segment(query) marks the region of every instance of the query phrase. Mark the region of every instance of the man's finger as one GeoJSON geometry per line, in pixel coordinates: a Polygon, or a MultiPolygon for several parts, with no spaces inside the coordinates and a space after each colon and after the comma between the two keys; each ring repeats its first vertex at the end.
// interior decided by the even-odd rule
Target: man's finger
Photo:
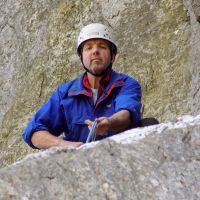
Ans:
{"type": "Polygon", "coordinates": [[[92,126],[93,122],[90,120],[85,120],[85,124],[89,125],[87,126],[92,126]]]}

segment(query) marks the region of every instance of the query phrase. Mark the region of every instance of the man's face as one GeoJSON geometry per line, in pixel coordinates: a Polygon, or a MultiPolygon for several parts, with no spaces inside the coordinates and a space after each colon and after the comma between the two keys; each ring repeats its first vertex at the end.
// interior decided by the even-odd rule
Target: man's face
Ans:
{"type": "Polygon", "coordinates": [[[111,53],[110,49],[109,44],[106,40],[100,39],[90,39],[83,44],[82,55],[83,62],[85,67],[91,71],[95,74],[101,74],[107,68],[109,64],[114,62],[115,56],[113,53],[112,58],[111,57],[111,53]]]}

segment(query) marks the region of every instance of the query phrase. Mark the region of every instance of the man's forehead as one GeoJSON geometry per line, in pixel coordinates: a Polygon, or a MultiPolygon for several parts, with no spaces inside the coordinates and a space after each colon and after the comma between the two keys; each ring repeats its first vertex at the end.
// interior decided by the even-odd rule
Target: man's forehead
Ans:
{"type": "Polygon", "coordinates": [[[97,44],[104,44],[109,45],[109,42],[107,40],[99,38],[94,38],[92,39],[86,40],[83,45],[97,44]]]}

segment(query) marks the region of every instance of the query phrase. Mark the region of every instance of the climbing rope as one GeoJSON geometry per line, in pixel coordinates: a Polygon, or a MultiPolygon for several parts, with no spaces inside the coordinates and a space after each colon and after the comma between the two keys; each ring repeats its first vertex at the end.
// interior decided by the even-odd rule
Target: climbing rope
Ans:
{"type": "Polygon", "coordinates": [[[95,137],[96,137],[95,131],[97,124],[97,119],[94,120],[96,121],[94,121],[89,133],[87,138],[86,143],[88,143],[92,141],[95,141],[95,137]]]}

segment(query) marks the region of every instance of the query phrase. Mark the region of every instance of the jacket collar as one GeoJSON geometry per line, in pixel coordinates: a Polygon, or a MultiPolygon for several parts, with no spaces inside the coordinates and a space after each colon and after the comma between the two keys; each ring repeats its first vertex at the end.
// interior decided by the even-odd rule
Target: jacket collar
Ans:
{"type": "MultiPolygon", "coordinates": [[[[76,96],[82,94],[87,96],[92,97],[92,93],[90,88],[89,83],[87,76],[87,73],[85,73],[81,75],[76,79],[75,80],[69,89],[68,94],[70,96],[76,96]]],[[[102,83],[103,86],[106,92],[107,91],[111,88],[110,87],[114,85],[116,87],[122,86],[124,83],[122,76],[122,75],[112,70],[106,76],[104,80],[104,83],[102,83]]]]}

